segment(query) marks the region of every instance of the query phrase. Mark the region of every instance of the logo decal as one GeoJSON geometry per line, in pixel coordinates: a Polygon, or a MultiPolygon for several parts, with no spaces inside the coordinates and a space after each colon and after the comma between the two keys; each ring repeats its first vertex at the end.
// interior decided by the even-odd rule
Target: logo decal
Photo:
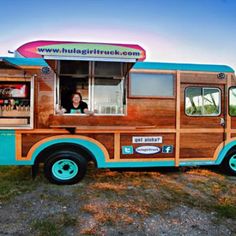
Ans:
{"type": "Polygon", "coordinates": [[[133,154],[133,146],[122,146],[122,154],[133,154]]]}
{"type": "Polygon", "coordinates": [[[173,148],[174,150],[173,145],[166,145],[162,147],[162,153],[173,153],[173,148]]]}
{"type": "Polygon", "coordinates": [[[41,70],[43,74],[49,74],[50,72],[50,68],[45,66],[44,67],[43,66],[41,70]]]}
{"type": "Polygon", "coordinates": [[[143,154],[152,154],[159,153],[161,152],[161,148],[160,148],[156,146],[141,146],[139,147],[138,147],[134,150],[138,153],[143,154]]]}

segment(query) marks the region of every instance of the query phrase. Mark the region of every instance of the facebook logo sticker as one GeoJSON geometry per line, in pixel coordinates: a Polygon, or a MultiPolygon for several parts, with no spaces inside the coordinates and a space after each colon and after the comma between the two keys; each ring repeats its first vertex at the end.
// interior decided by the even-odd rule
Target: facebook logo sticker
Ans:
{"type": "Polygon", "coordinates": [[[162,153],[173,153],[173,145],[166,145],[162,147],[162,153]]]}
{"type": "Polygon", "coordinates": [[[133,146],[122,146],[122,154],[133,154],[133,146]]]}

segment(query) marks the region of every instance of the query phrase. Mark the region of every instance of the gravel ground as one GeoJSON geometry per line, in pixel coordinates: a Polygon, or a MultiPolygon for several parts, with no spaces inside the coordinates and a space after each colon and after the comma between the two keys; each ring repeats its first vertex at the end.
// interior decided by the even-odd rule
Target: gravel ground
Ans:
{"type": "Polygon", "coordinates": [[[113,236],[124,235],[151,235],[172,236],[177,235],[202,236],[207,235],[211,236],[236,235],[236,220],[235,215],[221,215],[216,209],[217,204],[229,204],[235,212],[236,177],[229,178],[208,170],[195,170],[188,172],[176,171],[172,172],[113,172],[106,170],[96,170],[92,167],[83,181],[75,185],[69,186],[58,186],[50,184],[42,177],[37,177],[36,181],[22,180],[22,185],[33,183],[27,190],[18,192],[13,196],[0,202],[0,235],[98,235],[109,235],[113,236]]]}

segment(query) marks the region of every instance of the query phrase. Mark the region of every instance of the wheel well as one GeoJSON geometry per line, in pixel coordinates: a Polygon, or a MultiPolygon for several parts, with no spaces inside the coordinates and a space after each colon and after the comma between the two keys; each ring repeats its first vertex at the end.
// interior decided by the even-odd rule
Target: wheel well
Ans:
{"type": "Polygon", "coordinates": [[[80,145],[71,143],[62,143],[58,144],[55,144],[48,147],[41,151],[37,156],[35,160],[35,164],[44,163],[49,155],[55,151],[64,150],[72,150],[79,153],[80,154],[85,157],[88,161],[93,161],[97,166],[97,162],[96,159],[92,153],[86,148],[80,145]]]}
{"type": "Polygon", "coordinates": [[[231,153],[235,152],[236,154],[236,146],[234,146],[230,148],[227,152],[222,161],[223,162],[227,156],[231,153]]]}

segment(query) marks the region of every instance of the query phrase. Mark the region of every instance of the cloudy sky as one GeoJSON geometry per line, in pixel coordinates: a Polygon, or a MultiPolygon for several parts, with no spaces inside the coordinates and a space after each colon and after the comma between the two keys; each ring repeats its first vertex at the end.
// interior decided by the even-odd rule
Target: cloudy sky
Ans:
{"type": "Polygon", "coordinates": [[[9,49],[13,51],[26,42],[37,40],[58,40],[92,42],[127,43],[138,44],[147,50],[147,61],[170,62],[200,63],[215,64],[226,64],[232,67],[236,70],[236,0],[112,0],[28,0],[0,0],[0,56],[6,56],[9,49]]]}

